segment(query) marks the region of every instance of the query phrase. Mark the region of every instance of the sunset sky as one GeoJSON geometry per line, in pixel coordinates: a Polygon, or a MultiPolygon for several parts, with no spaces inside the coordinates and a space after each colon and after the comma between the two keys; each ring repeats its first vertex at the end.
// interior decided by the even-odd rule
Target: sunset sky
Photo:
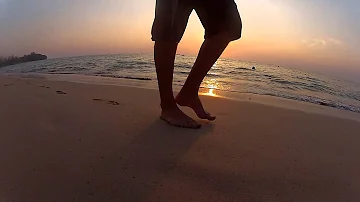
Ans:
{"type": "MultiPolygon", "coordinates": [[[[233,58],[281,65],[336,74],[345,74],[360,79],[360,23],[357,22],[360,17],[360,1],[355,0],[236,0],[243,22],[243,38],[236,42],[232,43],[222,57],[233,58]]],[[[150,31],[154,15],[155,0],[49,0],[0,0],[0,55],[20,55],[34,51],[46,54],[52,58],[60,57],[95,54],[130,53],[152,53],[153,43],[150,39],[150,31]]],[[[203,29],[194,11],[179,49],[178,53],[189,54],[196,54],[203,39],[203,29]]]]}

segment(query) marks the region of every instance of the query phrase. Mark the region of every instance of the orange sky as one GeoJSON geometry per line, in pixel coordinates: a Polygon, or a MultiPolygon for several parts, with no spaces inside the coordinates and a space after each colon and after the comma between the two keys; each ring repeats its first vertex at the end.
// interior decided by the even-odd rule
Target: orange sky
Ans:
{"type": "MultiPolygon", "coordinates": [[[[39,0],[34,0],[30,3],[24,2],[16,5],[17,1],[5,0],[0,0],[0,47],[0,55],[19,55],[34,51],[40,52],[53,57],[59,57],[79,55],[116,53],[151,53],[153,44],[150,38],[150,30],[154,15],[155,0],[140,0],[136,1],[128,0],[121,1],[115,0],[102,1],[90,0],[85,3],[79,0],[57,0],[46,2],[39,0]]],[[[360,27],[349,28],[344,21],[351,22],[347,17],[353,12],[350,5],[336,5],[343,10],[331,10],[337,1],[332,0],[319,0],[298,2],[294,0],[236,0],[243,20],[243,36],[241,40],[232,43],[222,56],[234,58],[298,67],[321,68],[334,69],[344,67],[353,71],[359,71],[360,61],[360,51],[356,49],[359,44],[358,37],[360,33],[360,27]],[[336,19],[332,17],[336,11],[336,19]]],[[[203,40],[203,29],[194,11],[183,39],[179,46],[179,53],[196,54],[203,40]]]]}

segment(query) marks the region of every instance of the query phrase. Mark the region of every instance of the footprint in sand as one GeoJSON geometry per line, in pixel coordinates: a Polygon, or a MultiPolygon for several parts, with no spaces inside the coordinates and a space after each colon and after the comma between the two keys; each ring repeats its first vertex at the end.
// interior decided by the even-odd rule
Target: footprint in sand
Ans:
{"type": "Polygon", "coordinates": [[[104,102],[111,105],[120,105],[120,103],[115,101],[107,100],[99,99],[95,98],[95,99],[92,100],[95,101],[104,102]]]}
{"type": "Polygon", "coordinates": [[[45,86],[40,86],[38,87],[45,88],[49,89],[51,87],[45,86]]]}
{"type": "Polygon", "coordinates": [[[61,91],[56,91],[57,94],[66,95],[68,93],[61,91]]]}
{"type": "Polygon", "coordinates": [[[11,84],[7,84],[3,85],[6,87],[14,85],[10,83],[11,84]]]}

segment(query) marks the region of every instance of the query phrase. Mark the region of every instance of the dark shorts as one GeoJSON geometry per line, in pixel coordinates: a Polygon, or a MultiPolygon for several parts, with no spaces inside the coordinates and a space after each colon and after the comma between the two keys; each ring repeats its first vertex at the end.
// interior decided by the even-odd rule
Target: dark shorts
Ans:
{"type": "Polygon", "coordinates": [[[241,38],[242,22],[236,4],[233,0],[157,0],[156,3],[155,19],[152,28],[152,41],[173,41],[180,42],[181,39],[184,33],[192,10],[195,10],[205,30],[205,38],[207,38],[222,32],[228,32],[231,40],[235,40],[241,38]]]}

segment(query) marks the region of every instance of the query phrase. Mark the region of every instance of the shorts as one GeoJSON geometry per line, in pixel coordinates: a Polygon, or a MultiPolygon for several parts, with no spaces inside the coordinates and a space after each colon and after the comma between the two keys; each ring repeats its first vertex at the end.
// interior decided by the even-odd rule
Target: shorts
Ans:
{"type": "Polygon", "coordinates": [[[195,10],[205,30],[205,39],[219,33],[225,32],[229,33],[230,41],[236,40],[241,37],[242,27],[242,22],[236,4],[233,0],[157,0],[156,2],[155,19],[153,23],[152,30],[151,32],[153,41],[161,41],[180,42],[181,39],[185,31],[191,11],[195,10]]]}

